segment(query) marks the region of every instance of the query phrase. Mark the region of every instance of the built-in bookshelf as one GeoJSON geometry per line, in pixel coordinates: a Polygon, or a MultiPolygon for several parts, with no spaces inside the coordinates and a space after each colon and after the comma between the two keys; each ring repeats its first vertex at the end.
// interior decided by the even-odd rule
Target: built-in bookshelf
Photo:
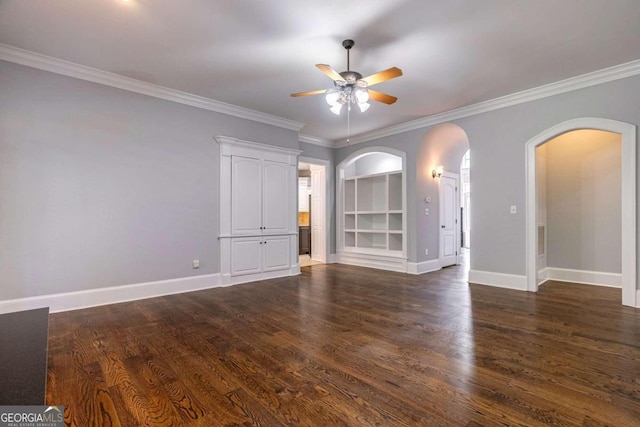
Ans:
{"type": "Polygon", "coordinates": [[[344,208],[343,217],[344,249],[348,251],[360,251],[370,253],[392,253],[402,254],[404,249],[404,237],[403,184],[402,170],[384,173],[346,178],[343,183],[343,204],[344,208]]]}

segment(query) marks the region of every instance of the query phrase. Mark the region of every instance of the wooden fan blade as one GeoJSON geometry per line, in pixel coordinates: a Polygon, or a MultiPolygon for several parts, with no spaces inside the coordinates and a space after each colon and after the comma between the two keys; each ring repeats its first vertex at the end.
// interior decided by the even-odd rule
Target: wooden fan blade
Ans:
{"type": "Polygon", "coordinates": [[[295,93],[291,94],[292,97],[296,97],[313,95],[322,94],[326,93],[327,90],[325,89],[321,89],[323,90],[316,90],[303,92],[295,93]]]}
{"type": "Polygon", "coordinates": [[[402,70],[396,67],[393,67],[388,69],[371,75],[363,78],[361,80],[366,82],[368,86],[370,86],[392,79],[397,77],[402,76],[402,70]]]}
{"type": "Polygon", "coordinates": [[[370,99],[384,103],[390,105],[396,102],[398,98],[384,93],[369,89],[368,90],[368,91],[370,99]]]}
{"type": "Polygon", "coordinates": [[[330,66],[325,64],[316,64],[316,67],[320,70],[326,75],[334,81],[344,81],[344,78],[336,71],[330,66]]]}

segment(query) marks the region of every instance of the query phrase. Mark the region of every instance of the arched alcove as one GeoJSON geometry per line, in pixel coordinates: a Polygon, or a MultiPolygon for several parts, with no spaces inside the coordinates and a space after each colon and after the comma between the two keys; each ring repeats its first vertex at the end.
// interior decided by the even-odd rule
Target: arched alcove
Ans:
{"type": "Polygon", "coordinates": [[[337,250],[338,262],[343,263],[403,272],[407,272],[407,245],[406,232],[407,228],[406,207],[406,153],[387,147],[369,147],[354,152],[337,166],[337,196],[336,200],[337,224],[337,250]]]}
{"type": "Polygon", "coordinates": [[[576,130],[588,129],[599,130],[617,133],[622,136],[621,188],[622,260],[622,275],[621,279],[622,291],[622,304],[635,307],[637,303],[636,276],[636,127],[630,124],[613,120],[597,118],[580,118],[561,123],[541,133],[526,143],[526,199],[527,203],[526,218],[526,252],[527,290],[534,292],[538,291],[537,274],[537,232],[538,228],[536,166],[536,148],[557,136],[576,130]]]}

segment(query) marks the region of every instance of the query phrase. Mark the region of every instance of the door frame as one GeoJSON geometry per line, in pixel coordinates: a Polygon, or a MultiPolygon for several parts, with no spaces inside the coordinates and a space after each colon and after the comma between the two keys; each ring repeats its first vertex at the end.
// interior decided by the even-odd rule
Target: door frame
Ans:
{"type": "MultiPolygon", "coordinates": [[[[328,201],[332,199],[332,187],[330,184],[330,176],[329,174],[331,163],[330,161],[326,160],[303,156],[299,156],[298,161],[299,162],[307,163],[318,166],[322,166],[324,170],[325,180],[325,189],[324,193],[320,195],[322,199],[322,203],[325,213],[324,230],[322,234],[324,237],[324,253],[322,253],[318,256],[313,254],[313,252],[310,247],[311,256],[317,256],[315,259],[324,263],[328,263],[330,258],[330,220],[331,216],[330,207],[328,201]]],[[[310,233],[312,233],[312,227],[310,223],[310,233]]],[[[313,192],[313,186],[312,188],[312,194],[313,192]]]]}
{"type": "MultiPolygon", "coordinates": [[[[454,240],[456,243],[456,248],[455,265],[460,265],[460,253],[461,249],[460,244],[460,195],[459,191],[460,183],[460,175],[461,174],[444,170],[442,174],[442,177],[453,178],[456,182],[456,194],[454,198],[455,202],[454,213],[455,211],[455,221],[454,240]]],[[[442,240],[443,207],[441,183],[441,177],[438,180],[439,221],[438,230],[438,242],[439,252],[438,260],[440,267],[442,267],[444,258],[442,240]]]]}
{"type": "Polygon", "coordinates": [[[536,256],[537,211],[536,163],[535,148],[560,135],[574,130],[589,129],[599,130],[617,133],[622,136],[621,186],[622,238],[622,304],[627,306],[638,307],[639,293],[636,289],[636,157],[636,145],[637,141],[636,126],[628,123],[608,119],[596,118],[579,118],[563,122],[550,128],[531,139],[526,144],[525,166],[526,174],[526,272],[527,290],[533,292],[538,291],[536,256]]]}

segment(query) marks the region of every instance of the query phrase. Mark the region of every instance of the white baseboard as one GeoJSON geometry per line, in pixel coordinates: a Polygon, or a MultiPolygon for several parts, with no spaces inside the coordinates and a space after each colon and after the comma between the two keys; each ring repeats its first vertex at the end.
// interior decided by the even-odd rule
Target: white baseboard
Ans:
{"type": "Polygon", "coordinates": [[[471,283],[491,286],[510,289],[525,291],[527,290],[526,276],[492,272],[474,270],[470,270],[468,282],[471,283]]]}
{"type": "Polygon", "coordinates": [[[407,262],[407,273],[417,275],[426,273],[436,271],[441,269],[440,263],[438,259],[430,260],[418,263],[407,262]]]}
{"type": "Polygon", "coordinates": [[[546,267],[538,271],[538,273],[537,277],[538,281],[537,285],[539,286],[546,282],[549,278],[549,268],[546,267]]]}
{"type": "Polygon", "coordinates": [[[337,261],[338,257],[336,253],[330,253],[327,260],[327,264],[330,264],[337,263],[337,261]]]}
{"type": "Polygon", "coordinates": [[[288,269],[269,271],[251,274],[243,274],[239,275],[223,274],[220,277],[220,286],[228,286],[265,280],[283,277],[296,276],[300,274],[300,264],[295,264],[288,269]]]}
{"type": "Polygon", "coordinates": [[[637,289],[636,302],[636,307],[639,308],[640,308],[640,288],[638,291],[637,289]]]}
{"type": "Polygon", "coordinates": [[[619,273],[613,273],[582,270],[547,267],[539,272],[538,275],[540,284],[547,280],[551,280],[591,285],[620,288],[622,287],[622,275],[619,273]]]}
{"type": "Polygon", "coordinates": [[[337,261],[338,263],[365,267],[405,273],[407,272],[407,263],[406,258],[395,257],[382,255],[351,252],[339,252],[337,261]]]}
{"type": "Polygon", "coordinates": [[[104,305],[131,301],[173,294],[202,290],[221,286],[219,273],[205,275],[158,281],[86,290],[0,301],[0,314],[46,307],[50,307],[50,313],[54,313],[104,305]]]}

